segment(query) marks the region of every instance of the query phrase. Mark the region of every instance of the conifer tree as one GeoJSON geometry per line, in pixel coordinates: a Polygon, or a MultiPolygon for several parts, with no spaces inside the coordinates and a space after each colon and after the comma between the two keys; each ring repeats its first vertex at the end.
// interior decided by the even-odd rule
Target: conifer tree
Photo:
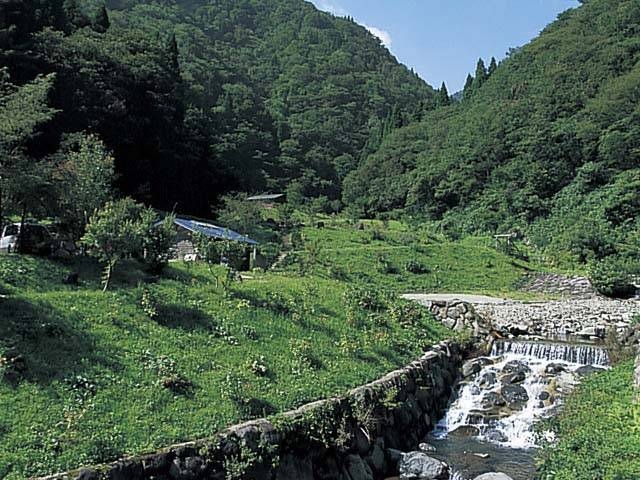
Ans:
{"type": "Polygon", "coordinates": [[[105,33],[109,29],[110,25],[110,20],[105,5],[101,5],[103,6],[98,10],[94,23],[94,30],[100,33],[105,33]]]}
{"type": "Polygon", "coordinates": [[[443,82],[438,92],[438,105],[441,106],[447,106],[451,104],[451,99],[448,92],[445,82],[443,82]]]}
{"type": "Polygon", "coordinates": [[[497,69],[497,62],[494,56],[493,58],[492,56],[488,70],[488,76],[491,76],[497,69]]]}
{"type": "Polygon", "coordinates": [[[472,95],[473,89],[474,79],[472,75],[468,73],[463,90],[463,98],[467,98],[472,95]]]}
{"type": "Polygon", "coordinates": [[[477,64],[474,82],[474,90],[477,90],[483,85],[487,78],[487,70],[484,62],[482,58],[480,58],[477,64]]]}

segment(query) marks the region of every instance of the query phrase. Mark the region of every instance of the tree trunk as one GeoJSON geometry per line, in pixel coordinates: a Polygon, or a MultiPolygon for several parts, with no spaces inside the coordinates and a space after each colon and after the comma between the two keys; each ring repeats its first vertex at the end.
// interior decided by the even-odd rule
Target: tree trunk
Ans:
{"type": "Polygon", "coordinates": [[[109,261],[103,273],[103,279],[102,277],[103,284],[103,288],[102,292],[105,293],[108,289],[110,285],[112,276],[112,272],[115,265],[115,261],[109,261]]]}

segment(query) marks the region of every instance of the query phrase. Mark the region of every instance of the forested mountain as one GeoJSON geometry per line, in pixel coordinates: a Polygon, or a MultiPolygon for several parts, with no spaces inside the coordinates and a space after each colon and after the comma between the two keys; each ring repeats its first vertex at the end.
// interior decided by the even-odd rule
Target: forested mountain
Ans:
{"type": "Polygon", "coordinates": [[[452,233],[525,231],[537,245],[568,253],[575,261],[608,258],[624,263],[631,257],[638,259],[640,194],[640,3],[635,0],[588,0],[579,8],[565,12],[532,43],[512,51],[499,66],[480,63],[474,76],[467,79],[463,102],[427,113],[422,121],[387,135],[380,149],[368,157],[345,181],[344,202],[368,215],[397,210],[441,220],[452,233]]]}
{"type": "Polygon", "coordinates": [[[256,191],[289,189],[305,197],[326,197],[326,205],[340,198],[341,179],[355,167],[364,148],[376,149],[383,132],[418,118],[436,103],[433,90],[391,56],[378,39],[352,20],[333,17],[300,0],[133,1],[113,0],[105,7],[96,1],[56,0],[11,0],[0,3],[0,62],[6,87],[11,91],[32,81],[39,75],[51,74],[47,105],[58,113],[36,126],[19,150],[35,163],[58,152],[69,134],[80,132],[96,133],[114,155],[120,191],[158,207],[205,215],[219,194],[232,190],[256,191]]]}

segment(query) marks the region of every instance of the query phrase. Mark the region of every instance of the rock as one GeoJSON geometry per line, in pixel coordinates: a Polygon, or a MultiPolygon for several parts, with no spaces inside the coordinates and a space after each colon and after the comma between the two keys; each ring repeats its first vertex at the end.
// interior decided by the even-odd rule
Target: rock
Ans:
{"type": "Polygon", "coordinates": [[[354,439],[355,437],[355,446],[357,451],[360,456],[365,456],[369,453],[370,447],[369,438],[365,434],[362,428],[358,427],[355,430],[354,439]]]}
{"type": "Polygon", "coordinates": [[[489,392],[482,398],[482,404],[483,408],[488,408],[501,407],[506,405],[506,401],[499,393],[495,392],[489,392]]]}
{"type": "Polygon", "coordinates": [[[483,367],[492,363],[494,363],[490,359],[483,357],[479,357],[470,360],[464,363],[462,367],[462,376],[466,378],[480,372],[483,367]]]}
{"type": "Polygon", "coordinates": [[[557,374],[566,371],[567,365],[562,363],[549,363],[545,368],[545,373],[550,374],[557,374]]]}
{"type": "Polygon", "coordinates": [[[512,384],[521,383],[526,379],[526,375],[524,371],[520,371],[515,373],[505,375],[505,376],[501,377],[501,382],[504,384],[512,384]]]}
{"type": "Polygon", "coordinates": [[[493,442],[502,443],[507,442],[508,438],[501,432],[497,430],[491,430],[485,433],[485,439],[491,442],[493,442]]]}
{"type": "Polygon", "coordinates": [[[512,478],[507,475],[503,473],[498,473],[492,472],[490,473],[486,473],[475,478],[474,480],[513,480],[512,478]]]}
{"type": "Polygon", "coordinates": [[[376,477],[381,477],[385,472],[385,455],[383,451],[381,446],[376,443],[374,446],[370,455],[367,459],[367,461],[370,466],[376,477]]]}
{"type": "Polygon", "coordinates": [[[491,388],[497,381],[497,376],[495,372],[487,372],[482,375],[482,376],[479,382],[479,386],[484,389],[491,388]]]}
{"type": "Polygon", "coordinates": [[[585,365],[587,366],[582,366],[580,367],[575,371],[577,375],[581,376],[585,376],[604,371],[604,369],[602,368],[597,367],[589,365],[585,365]]]}
{"type": "Polygon", "coordinates": [[[174,459],[170,469],[170,474],[171,478],[179,480],[194,480],[200,478],[206,469],[205,463],[201,457],[188,457],[183,460],[178,458],[174,459]]]}
{"type": "Polygon", "coordinates": [[[529,326],[525,324],[514,324],[507,326],[507,328],[508,332],[516,336],[529,334],[529,326]]]}
{"type": "Polygon", "coordinates": [[[280,461],[278,469],[276,473],[276,480],[314,480],[312,461],[310,457],[300,458],[289,454],[283,457],[280,461]]]}
{"type": "Polygon", "coordinates": [[[85,468],[86,469],[81,469],[78,475],[75,480],[98,480],[99,476],[96,472],[85,468]]]}
{"type": "Polygon", "coordinates": [[[346,463],[346,467],[349,474],[351,480],[373,480],[373,474],[370,467],[367,465],[359,455],[351,455],[347,457],[346,463]]]}
{"type": "Polygon", "coordinates": [[[580,330],[577,334],[577,335],[585,337],[591,337],[596,336],[596,327],[587,327],[580,330]]]}
{"type": "Polygon", "coordinates": [[[530,373],[531,371],[530,367],[525,363],[519,360],[514,360],[509,362],[503,367],[502,372],[506,374],[521,373],[521,372],[525,374],[530,373]]]}
{"type": "Polygon", "coordinates": [[[385,450],[385,457],[387,461],[394,471],[398,471],[399,464],[403,457],[405,453],[395,449],[389,448],[385,450]]]}
{"type": "Polygon", "coordinates": [[[509,405],[510,408],[515,408],[522,407],[529,399],[528,395],[524,387],[520,385],[515,385],[511,384],[509,385],[504,385],[501,390],[502,395],[509,405]]]}
{"type": "Polygon", "coordinates": [[[486,459],[490,457],[490,455],[486,453],[473,453],[473,455],[479,458],[486,459]]]}
{"type": "Polygon", "coordinates": [[[449,468],[447,464],[429,456],[422,452],[411,452],[404,455],[400,463],[399,471],[401,480],[449,480],[449,468]]]}
{"type": "Polygon", "coordinates": [[[449,433],[450,436],[467,437],[478,436],[480,432],[478,428],[473,426],[468,425],[464,425],[457,428],[449,433]]]}
{"type": "Polygon", "coordinates": [[[426,453],[432,453],[436,452],[436,447],[428,443],[420,443],[419,446],[419,450],[426,453]]]}

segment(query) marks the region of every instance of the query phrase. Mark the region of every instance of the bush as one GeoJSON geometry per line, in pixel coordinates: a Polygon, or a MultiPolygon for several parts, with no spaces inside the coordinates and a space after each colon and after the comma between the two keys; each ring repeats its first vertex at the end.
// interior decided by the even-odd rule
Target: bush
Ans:
{"type": "Polygon", "coordinates": [[[600,261],[593,262],[590,266],[590,278],[593,285],[596,290],[603,295],[610,297],[621,298],[629,298],[635,294],[635,289],[632,276],[640,274],[640,263],[634,261],[628,258],[620,256],[609,256],[600,261]]]}
{"type": "Polygon", "coordinates": [[[405,265],[405,270],[410,273],[417,274],[425,274],[430,272],[429,268],[419,262],[415,260],[409,260],[405,265]]]}

